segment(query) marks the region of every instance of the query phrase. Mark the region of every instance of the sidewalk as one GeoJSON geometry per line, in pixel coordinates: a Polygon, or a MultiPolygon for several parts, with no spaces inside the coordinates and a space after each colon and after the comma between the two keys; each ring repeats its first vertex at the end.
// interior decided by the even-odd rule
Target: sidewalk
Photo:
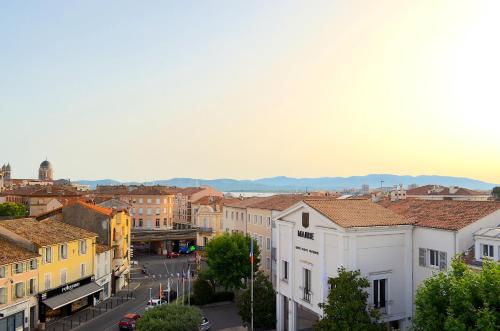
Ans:
{"type": "Polygon", "coordinates": [[[101,302],[95,306],[91,306],[84,309],[64,318],[51,322],[47,323],[45,330],[50,331],[67,331],[78,327],[86,323],[103,314],[111,312],[122,305],[122,304],[134,299],[134,291],[130,291],[130,295],[126,290],[120,292],[106,300],[101,302]]]}

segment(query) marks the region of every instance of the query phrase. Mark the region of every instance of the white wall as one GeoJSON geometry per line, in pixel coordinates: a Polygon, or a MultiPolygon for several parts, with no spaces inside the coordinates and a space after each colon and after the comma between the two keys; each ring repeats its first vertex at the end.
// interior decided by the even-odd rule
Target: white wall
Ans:
{"type": "Polygon", "coordinates": [[[457,237],[458,237],[458,246],[460,253],[472,247],[474,243],[473,234],[477,231],[484,228],[496,227],[500,226],[500,210],[499,210],[469,225],[458,231],[457,237]]]}

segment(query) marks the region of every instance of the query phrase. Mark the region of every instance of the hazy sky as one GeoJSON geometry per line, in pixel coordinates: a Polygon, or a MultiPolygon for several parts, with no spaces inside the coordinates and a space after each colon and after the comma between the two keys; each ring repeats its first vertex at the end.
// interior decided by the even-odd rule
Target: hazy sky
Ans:
{"type": "Polygon", "coordinates": [[[498,1],[233,1],[181,1],[3,1],[0,5],[0,119],[1,141],[0,163],[11,161],[15,177],[36,177],[39,163],[47,157],[54,164],[56,177],[79,179],[115,178],[121,180],[146,180],[179,177],[212,177],[255,178],[282,175],[302,177],[362,175],[372,173],[463,175],[500,184],[500,25],[498,1]]]}

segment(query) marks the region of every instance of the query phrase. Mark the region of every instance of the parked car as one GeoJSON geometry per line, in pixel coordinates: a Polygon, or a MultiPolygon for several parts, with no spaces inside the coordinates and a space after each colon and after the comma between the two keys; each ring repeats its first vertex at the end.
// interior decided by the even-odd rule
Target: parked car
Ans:
{"type": "Polygon", "coordinates": [[[146,304],[145,310],[148,310],[162,305],[167,303],[167,302],[161,299],[153,299],[149,301],[148,300],[147,306],[146,304]]]}
{"type": "Polygon", "coordinates": [[[171,251],[167,253],[166,257],[169,258],[176,258],[180,256],[180,254],[176,252],[171,251]]]}
{"type": "Polygon", "coordinates": [[[128,313],[120,320],[118,324],[119,330],[135,330],[137,320],[141,317],[140,315],[133,313],[128,313]]]}
{"type": "Polygon", "coordinates": [[[201,331],[206,331],[210,330],[211,326],[211,324],[209,320],[204,316],[203,315],[202,322],[199,329],[201,331]]]}
{"type": "Polygon", "coordinates": [[[179,253],[182,254],[190,254],[196,251],[197,247],[194,245],[188,246],[190,245],[185,245],[187,246],[183,246],[179,247],[179,253]]]}
{"type": "Polygon", "coordinates": [[[163,290],[162,297],[161,299],[168,302],[172,302],[177,299],[177,292],[173,290],[170,290],[170,296],[169,294],[170,300],[168,298],[168,290],[163,290]]]}

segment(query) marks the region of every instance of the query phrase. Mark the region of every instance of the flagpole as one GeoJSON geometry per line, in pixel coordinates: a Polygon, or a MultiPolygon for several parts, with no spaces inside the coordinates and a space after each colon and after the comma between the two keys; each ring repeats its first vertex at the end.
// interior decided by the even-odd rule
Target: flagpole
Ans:
{"type": "Polygon", "coordinates": [[[190,300],[191,284],[191,274],[190,267],[188,267],[188,305],[190,305],[190,300]]]}
{"type": "Polygon", "coordinates": [[[254,265],[253,246],[253,238],[250,238],[251,242],[250,247],[250,252],[251,272],[251,284],[250,282],[251,290],[251,326],[250,331],[252,331],[254,330],[253,326],[254,318],[254,295],[253,291],[254,271],[254,265]]]}

